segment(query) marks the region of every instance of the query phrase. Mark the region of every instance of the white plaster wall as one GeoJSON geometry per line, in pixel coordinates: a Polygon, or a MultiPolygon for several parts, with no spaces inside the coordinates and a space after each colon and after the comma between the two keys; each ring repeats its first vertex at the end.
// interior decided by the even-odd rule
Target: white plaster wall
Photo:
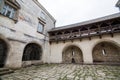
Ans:
{"type": "Polygon", "coordinates": [[[69,46],[70,45],[74,45],[80,48],[83,54],[84,63],[89,64],[93,63],[92,52],[92,50],[96,44],[100,43],[98,42],[107,41],[113,43],[120,47],[120,33],[116,34],[115,33],[114,37],[112,37],[109,35],[104,35],[101,40],[99,37],[93,37],[92,40],[90,40],[87,38],[82,39],[82,41],[78,40],[74,40],[73,42],[69,41],[64,42],[66,43],[62,42],[63,41],[56,43],[58,42],[52,42],[51,47],[51,52],[50,59],[51,63],[62,63],[62,52],[64,49],[65,48],[69,46]]]}
{"type": "Polygon", "coordinates": [[[44,36],[47,35],[47,31],[50,30],[50,29],[55,27],[54,25],[55,21],[56,20],[54,20],[50,17],[49,16],[46,11],[45,11],[42,9],[37,5],[35,3],[33,0],[17,0],[17,2],[21,5],[21,9],[19,11],[18,22],[16,23],[11,19],[8,18],[0,14],[0,26],[4,26],[17,31],[18,32],[22,33],[21,34],[25,33],[23,34],[28,34],[32,36],[37,37],[41,39],[44,39],[44,36]],[[41,13],[40,15],[41,11],[45,13],[46,19],[45,21],[46,23],[44,27],[44,33],[45,35],[38,33],[37,30],[38,25],[39,21],[38,19],[41,15],[41,13]]]}
{"type": "Polygon", "coordinates": [[[7,56],[6,62],[5,66],[7,67],[14,68],[20,68],[22,64],[21,60],[22,61],[23,50],[25,45],[18,42],[13,41],[9,41],[11,46],[10,45],[10,50],[7,56]]]}
{"type": "MultiPolygon", "coordinates": [[[[9,40],[10,45],[11,47],[10,46],[10,51],[7,53],[9,53],[7,57],[6,63],[6,67],[18,68],[21,67],[22,63],[22,57],[24,49],[26,45],[32,42],[35,42],[41,46],[43,51],[42,56],[42,61],[44,62],[48,62],[50,60],[48,54],[49,56],[49,45],[48,41],[44,41],[47,40],[48,40],[47,31],[50,30],[50,29],[55,27],[54,25],[55,21],[54,18],[50,17],[50,16],[46,10],[41,7],[40,7],[32,0],[15,0],[20,4],[21,8],[19,11],[18,20],[18,22],[16,23],[11,19],[0,14],[0,35],[2,35],[8,39],[12,39],[14,40],[9,40]],[[38,16],[39,18],[41,14],[41,11],[45,13],[46,18],[45,23],[46,23],[44,27],[44,34],[41,34],[37,32],[38,22],[39,24],[38,16]],[[31,36],[33,37],[26,36],[24,35],[26,34],[31,36]],[[18,40],[25,42],[25,43],[18,42],[20,41],[18,40]]],[[[31,64],[34,63],[36,63],[36,61],[32,61],[34,62],[31,62],[31,64]]]]}
{"type": "Polygon", "coordinates": [[[50,54],[50,46],[48,41],[45,41],[45,42],[44,46],[45,44],[44,48],[43,61],[43,63],[50,63],[50,56],[49,58],[50,54]]]}

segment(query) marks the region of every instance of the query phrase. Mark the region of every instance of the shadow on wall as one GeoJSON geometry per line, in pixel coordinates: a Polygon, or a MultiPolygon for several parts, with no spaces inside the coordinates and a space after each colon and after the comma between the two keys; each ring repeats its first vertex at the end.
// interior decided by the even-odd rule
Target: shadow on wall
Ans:
{"type": "Polygon", "coordinates": [[[0,80],[2,80],[2,78],[0,78],[0,80]]]}

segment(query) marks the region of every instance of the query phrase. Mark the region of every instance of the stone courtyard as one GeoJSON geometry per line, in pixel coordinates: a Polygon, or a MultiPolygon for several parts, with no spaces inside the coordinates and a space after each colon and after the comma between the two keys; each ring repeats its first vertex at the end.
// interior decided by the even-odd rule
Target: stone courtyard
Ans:
{"type": "Polygon", "coordinates": [[[87,65],[71,64],[43,64],[45,65],[40,65],[34,66],[34,65],[30,67],[22,68],[20,70],[16,70],[14,73],[2,76],[1,77],[2,80],[119,80],[120,78],[120,68],[119,66],[103,65],[87,65]]]}

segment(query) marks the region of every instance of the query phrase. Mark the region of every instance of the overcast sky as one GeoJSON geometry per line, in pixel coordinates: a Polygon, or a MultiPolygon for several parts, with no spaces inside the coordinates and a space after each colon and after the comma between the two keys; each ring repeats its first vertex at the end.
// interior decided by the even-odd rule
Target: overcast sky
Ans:
{"type": "Polygon", "coordinates": [[[112,14],[119,12],[119,9],[115,7],[115,3],[116,4],[118,0],[38,0],[47,10],[56,20],[57,21],[56,24],[57,27],[71,24],[80,22],[89,20],[101,17],[112,14]]]}

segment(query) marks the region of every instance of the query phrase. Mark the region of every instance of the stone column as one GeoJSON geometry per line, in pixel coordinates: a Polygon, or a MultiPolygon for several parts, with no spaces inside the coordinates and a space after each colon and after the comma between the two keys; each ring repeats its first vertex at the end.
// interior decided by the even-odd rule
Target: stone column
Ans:
{"type": "Polygon", "coordinates": [[[81,45],[81,48],[83,56],[83,60],[85,64],[92,64],[93,62],[92,53],[92,49],[90,44],[89,43],[85,43],[87,44],[81,45]]]}
{"type": "Polygon", "coordinates": [[[11,44],[10,51],[7,57],[6,64],[5,66],[11,68],[20,68],[22,65],[22,58],[25,44],[15,41],[10,41],[10,46],[11,44]]]}

